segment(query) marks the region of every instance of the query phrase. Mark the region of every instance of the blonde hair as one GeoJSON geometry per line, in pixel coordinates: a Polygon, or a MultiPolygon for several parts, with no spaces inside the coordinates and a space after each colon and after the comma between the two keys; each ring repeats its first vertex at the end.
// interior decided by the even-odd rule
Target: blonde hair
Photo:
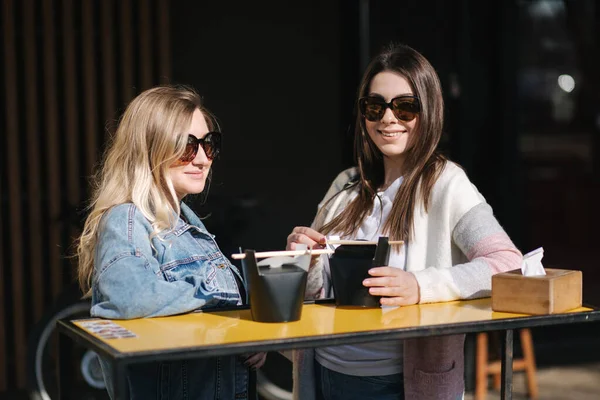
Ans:
{"type": "Polygon", "coordinates": [[[206,119],[209,130],[214,130],[216,126],[215,118],[202,106],[200,97],[193,89],[183,86],[160,86],[141,92],[127,107],[120,121],[117,129],[105,153],[101,167],[92,180],[92,197],[88,208],[89,212],[77,244],[78,268],[78,280],[85,297],[90,297],[99,227],[103,215],[112,207],[124,203],[133,203],[152,224],[154,231],[153,235],[173,228],[180,211],[180,205],[168,172],[170,166],[182,156],[185,149],[187,136],[186,131],[190,126],[195,109],[200,110],[206,119]]]}

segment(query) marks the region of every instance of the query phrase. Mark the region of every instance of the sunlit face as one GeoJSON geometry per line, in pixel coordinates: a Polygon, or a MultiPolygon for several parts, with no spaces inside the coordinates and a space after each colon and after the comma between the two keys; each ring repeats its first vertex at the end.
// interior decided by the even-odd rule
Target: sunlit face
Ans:
{"type": "MultiPolygon", "coordinates": [[[[414,132],[419,116],[408,122],[400,120],[396,117],[390,108],[387,108],[381,120],[377,121],[371,121],[365,120],[365,125],[370,138],[385,156],[395,160],[402,160],[410,145],[410,139],[414,132]]],[[[407,80],[399,74],[389,71],[383,71],[374,76],[369,87],[368,96],[381,97],[385,102],[389,102],[395,98],[404,95],[414,95],[414,94],[407,80]]]]}
{"type": "MultiPolygon", "coordinates": [[[[200,193],[204,190],[206,181],[213,160],[208,159],[203,149],[199,146],[196,156],[191,162],[182,165],[178,164],[171,166],[169,172],[177,195],[180,201],[187,195],[200,193]]],[[[186,137],[190,134],[198,138],[203,138],[209,131],[204,115],[200,110],[196,109],[193,115],[190,127],[185,133],[186,137]]]]}

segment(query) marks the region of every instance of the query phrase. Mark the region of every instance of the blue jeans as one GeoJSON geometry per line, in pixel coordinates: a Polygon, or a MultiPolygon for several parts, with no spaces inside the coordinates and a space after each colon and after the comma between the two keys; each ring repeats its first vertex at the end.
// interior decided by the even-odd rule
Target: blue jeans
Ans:
{"type": "MultiPolygon", "coordinates": [[[[131,365],[128,369],[128,381],[131,400],[209,400],[213,399],[232,400],[256,400],[254,396],[249,395],[256,390],[249,385],[256,383],[251,381],[249,368],[243,364],[243,359],[238,356],[223,356],[218,357],[161,362],[151,362],[131,365]]],[[[99,358],[110,398],[114,399],[114,391],[112,379],[112,366],[103,358],[99,358]]]]}
{"type": "Polygon", "coordinates": [[[356,376],[339,373],[322,366],[315,360],[315,374],[317,390],[317,400],[366,400],[370,399],[385,400],[404,400],[404,395],[403,374],[397,374],[382,376],[356,376]]]}

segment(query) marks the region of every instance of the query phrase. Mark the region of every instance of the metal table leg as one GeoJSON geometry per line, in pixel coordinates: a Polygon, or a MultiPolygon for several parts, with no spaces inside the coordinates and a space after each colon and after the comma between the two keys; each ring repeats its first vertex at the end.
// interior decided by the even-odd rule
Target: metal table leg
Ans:
{"type": "Polygon", "coordinates": [[[115,400],[128,400],[130,399],[128,382],[127,377],[127,370],[126,366],[123,362],[113,361],[113,374],[114,394],[115,400]]]}
{"type": "Polygon", "coordinates": [[[69,372],[70,359],[68,350],[68,346],[70,341],[66,334],[62,333],[59,328],[58,333],[58,376],[58,399],[63,400],[68,398],[69,376],[70,376],[69,372]]]}
{"type": "Polygon", "coordinates": [[[512,399],[513,379],[513,330],[506,330],[504,339],[502,342],[501,374],[501,400],[508,400],[512,399]]]}

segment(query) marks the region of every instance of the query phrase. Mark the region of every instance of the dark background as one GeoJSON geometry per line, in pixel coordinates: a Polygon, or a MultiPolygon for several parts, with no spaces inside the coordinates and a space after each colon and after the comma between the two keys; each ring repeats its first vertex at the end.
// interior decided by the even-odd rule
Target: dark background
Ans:
{"type": "MultiPolygon", "coordinates": [[[[76,299],[70,246],[81,226],[89,193],[87,183],[116,119],[131,98],[148,87],[164,82],[189,84],[196,88],[219,120],[225,135],[223,156],[214,164],[214,175],[208,198],[199,196],[189,199],[228,255],[239,247],[261,250],[282,249],[293,226],[310,224],[319,202],[336,174],[353,163],[351,140],[355,95],[360,77],[369,58],[392,40],[410,45],[427,57],[440,75],[446,102],[446,125],[441,149],[464,168],[493,208],[498,219],[523,253],[544,246],[544,266],[583,270],[585,301],[600,305],[600,278],[595,255],[600,191],[600,131],[599,34],[600,6],[594,0],[476,1],[413,0],[243,1],[78,1],[4,0],[2,12],[3,44],[0,164],[2,182],[0,292],[0,393],[12,393],[26,387],[27,350],[40,323],[60,303],[76,299]],[[570,93],[558,87],[558,76],[569,75],[576,84],[570,93]]],[[[592,361],[600,358],[597,325],[534,329],[533,334],[538,366],[592,361]]]]}

